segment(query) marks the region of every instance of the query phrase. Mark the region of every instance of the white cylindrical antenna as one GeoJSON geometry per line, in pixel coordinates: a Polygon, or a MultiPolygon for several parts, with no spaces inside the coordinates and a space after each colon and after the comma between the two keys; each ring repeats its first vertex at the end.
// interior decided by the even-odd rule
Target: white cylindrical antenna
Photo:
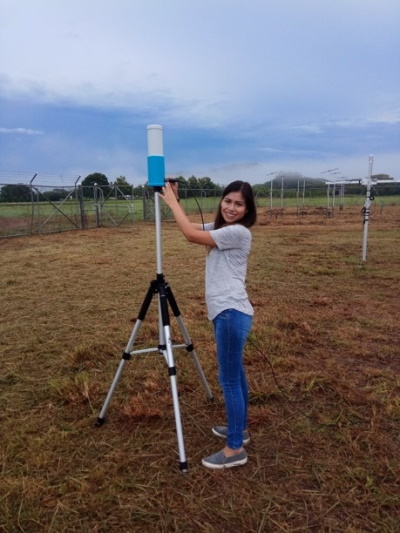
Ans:
{"type": "Polygon", "coordinates": [[[147,128],[148,154],[147,163],[148,161],[148,185],[154,187],[163,187],[165,183],[165,166],[163,150],[163,129],[161,125],[149,125],[147,128]]]}
{"type": "Polygon", "coordinates": [[[147,128],[148,152],[148,156],[154,155],[164,156],[163,149],[163,127],[160,125],[148,125],[147,128]]]}

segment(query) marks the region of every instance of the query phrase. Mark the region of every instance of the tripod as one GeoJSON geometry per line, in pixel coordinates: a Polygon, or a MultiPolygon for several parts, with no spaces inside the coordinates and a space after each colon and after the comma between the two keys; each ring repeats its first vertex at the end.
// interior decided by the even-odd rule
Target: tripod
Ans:
{"type": "Polygon", "coordinates": [[[99,416],[96,425],[100,426],[104,423],[106,412],[126,362],[131,359],[132,355],[157,351],[164,356],[167,363],[171,386],[174,410],[180,463],[179,467],[183,472],[187,472],[188,466],[185,455],[183,435],[176,379],[176,370],[173,353],[173,349],[186,347],[193,360],[203,386],[209,400],[213,400],[213,396],[206,379],[181,315],[170,286],[166,283],[162,271],[161,232],[159,197],[158,192],[162,189],[155,186],[155,211],[156,233],[157,273],[156,279],[151,282],[141,307],[129,340],[99,416]],[[135,340],[155,294],[158,298],[159,326],[159,347],[132,351],[135,340]],[[186,344],[172,345],[168,304],[177,320],[186,344]]]}

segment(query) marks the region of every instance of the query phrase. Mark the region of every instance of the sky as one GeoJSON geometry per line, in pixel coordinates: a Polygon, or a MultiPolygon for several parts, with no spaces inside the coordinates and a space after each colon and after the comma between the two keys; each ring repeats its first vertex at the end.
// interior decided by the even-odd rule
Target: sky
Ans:
{"type": "Polygon", "coordinates": [[[400,0],[113,0],[0,0],[0,183],[28,182],[38,172],[37,182],[66,183],[94,172],[104,173],[111,182],[123,175],[134,186],[147,181],[147,124],[162,124],[167,175],[208,177],[220,185],[240,178],[253,184],[265,182],[278,175],[295,173],[306,178],[353,179],[367,176],[369,155],[374,154],[373,173],[384,173],[400,180],[400,0]]]}

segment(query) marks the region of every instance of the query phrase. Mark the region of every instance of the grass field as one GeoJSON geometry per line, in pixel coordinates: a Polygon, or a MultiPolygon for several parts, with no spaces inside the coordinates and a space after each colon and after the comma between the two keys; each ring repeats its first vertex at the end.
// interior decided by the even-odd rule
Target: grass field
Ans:
{"type": "MultiPolygon", "coordinates": [[[[72,532],[250,532],[400,532],[400,336],[398,319],[400,315],[400,206],[392,206],[381,219],[376,212],[370,222],[367,264],[360,266],[363,226],[358,212],[333,218],[273,216],[263,208],[253,232],[253,247],[249,263],[248,291],[255,310],[254,326],[246,354],[250,393],[248,462],[246,466],[219,472],[201,467],[201,458],[222,448],[222,443],[211,434],[211,426],[224,422],[224,403],[218,384],[212,327],[207,320],[203,294],[205,249],[186,243],[173,222],[163,222],[163,271],[172,288],[216,401],[209,402],[186,350],[175,350],[183,429],[189,473],[179,471],[171,390],[166,364],[159,354],[138,355],[126,364],[107,413],[107,422],[100,428],[94,426],[118,366],[149,283],[155,276],[155,232],[153,223],[137,223],[130,228],[101,229],[0,240],[0,363],[0,429],[1,433],[0,526],[1,533],[72,532]]],[[[141,328],[136,348],[158,345],[158,317],[155,302],[141,328]]],[[[171,316],[173,339],[181,342],[179,329],[171,316]]]]}
{"type": "MultiPolygon", "coordinates": [[[[45,216],[51,215],[58,205],[65,214],[73,215],[80,212],[78,201],[74,198],[68,201],[51,203],[47,201],[15,203],[0,203],[0,217],[28,217],[40,215],[45,216]]],[[[283,202],[283,207],[294,208],[298,206],[306,208],[328,207],[328,198],[322,194],[297,198],[294,196],[282,198],[275,192],[272,198],[272,208],[278,208],[283,202]]],[[[143,220],[143,199],[117,200],[111,198],[98,205],[114,214],[125,209],[130,209],[138,219],[143,220]]],[[[183,192],[182,200],[188,212],[198,212],[199,206],[206,211],[215,210],[219,200],[219,196],[202,197],[194,198],[188,193],[183,192]]],[[[362,206],[365,201],[365,194],[353,195],[345,195],[342,199],[336,197],[334,202],[331,194],[329,201],[329,208],[335,207],[339,210],[340,205],[345,206],[362,206]]],[[[377,208],[400,205],[400,195],[384,196],[376,195],[375,200],[377,208]]],[[[258,206],[263,207],[271,207],[271,197],[262,195],[257,198],[258,206]]],[[[84,210],[89,213],[93,212],[95,208],[93,200],[86,199],[84,203],[84,210]]]]}
{"type": "MultiPolygon", "coordinates": [[[[98,227],[118,227],[132,224],[137,221],[150,221],[154,219],[154,204],[152,200],[148,201],[145,208],[143,199],[117,200],[112,198],[94,205],[93,200],[86,200],[82,205],[74,197],[71,201],[53,202],[0,203],[0,238],[14,236],[41,235],[80,229],[86,229],[98,227]]],[[[270,216],[303,216],[312,214],[316,217],[322,217],[354,213],[353,209],[358,208],[360,212],[365,202],[365,195],[347,195],[342,198],[327,198],[322,195],[299,197],[294,196],[282,198],[275,196],[271,197],[259,195],[257,199],[257,204],[260,209],[268,209],[270,216]]],[[[196,214],[201,210],[204,214],[215,212],[218,207],[219,197],[215,196],[193,198],[191,191],[181,191],[182,203],[187,213],[196,214]]],[[[387,210],[400,204],[400,195],[382,196],[377,196],[371,207],[371,212],[378,216],[386,215],[387,210]]],[[[171,212],[166,206],[162,205],[162,216],[166,219],[171,218],[171,212]]]]}

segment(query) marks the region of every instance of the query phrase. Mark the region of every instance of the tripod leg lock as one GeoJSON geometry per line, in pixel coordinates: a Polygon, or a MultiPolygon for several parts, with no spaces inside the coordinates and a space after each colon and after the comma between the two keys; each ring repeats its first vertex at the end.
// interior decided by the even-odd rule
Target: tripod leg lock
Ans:
{"type": "Polygon", "coordinates": [[[176,367],[174,366],[172,367],[168,367],[168,372],[169,376],[175,376],[177,374],[176,367]]]}
{"type": "Polygon", "coordinates": [[[182,472],[183,473],[187,473],[188,471],[188,465],[187,461],[182,461],[184,462],[180,462],[179,467],[182,472]]]}

